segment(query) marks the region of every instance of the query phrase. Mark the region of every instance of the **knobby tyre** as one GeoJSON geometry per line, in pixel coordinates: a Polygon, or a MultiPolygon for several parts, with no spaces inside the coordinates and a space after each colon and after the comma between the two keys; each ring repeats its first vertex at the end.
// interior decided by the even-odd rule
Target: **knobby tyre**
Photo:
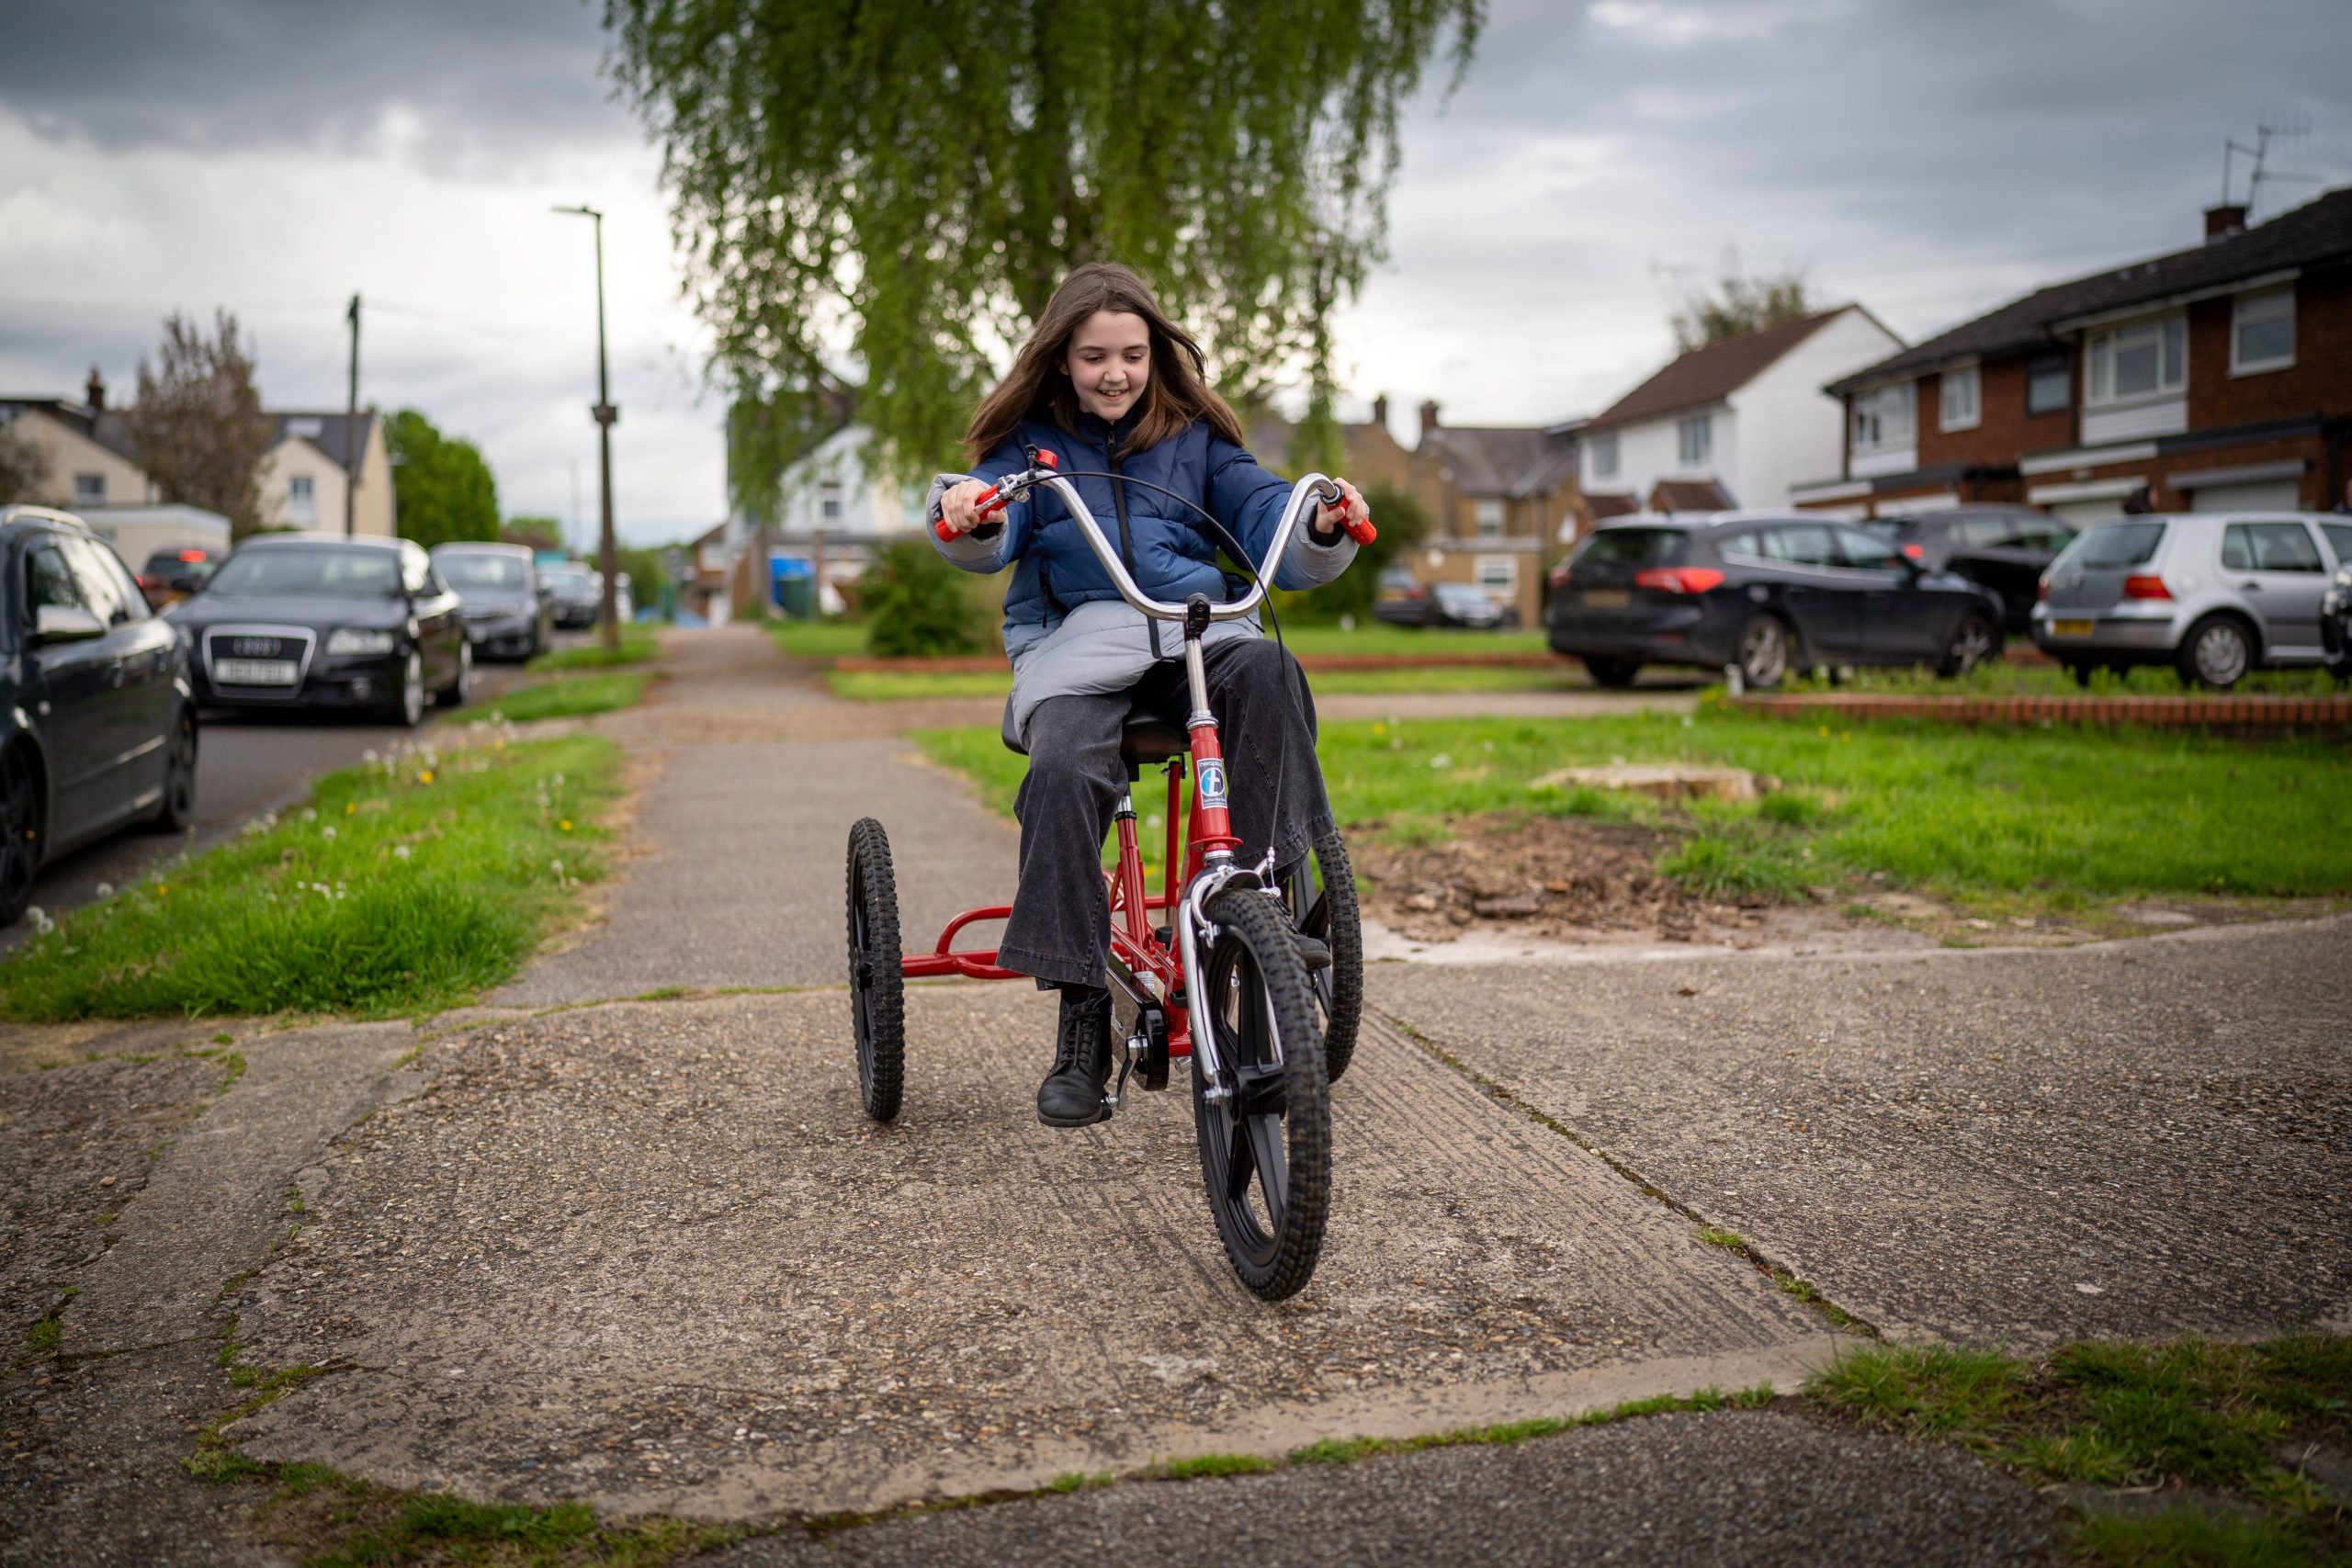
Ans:
{"type": "Polygon", "coordinates": [[[860,819],[850,831],[847,862],[848,954],[858,1075],[864,1110],[876,1122],[893,1121],[902,1106],[904,1054],[904,992],[899,914],[890,852],[883,825],[871,818],[860,819]]]}
{"type": "Polygon", "coordinates": [[[1358,1040],[1363,1009],[1363,940],[1358,895],[1345,845],[1337,829],[1319,835],[1286,888],[1286,899],[1301,933],[1324,943],[1332,961],[1328,967],[1309,970],[1309,983],[1321,1014],[1328,1079],[1335,1084],[1347,1069],[1358,1040]]]}
{"type": "Polygon", "coordinates": [[[1229,1261],[1245,1286],[1268,1302],[1286,1299],[1307,1284],[1318,1261],[1329,1208],[1330,1172],[1329,1091],[1317,1006],[1283,905],[1256,888],[1235,887],[1219,894],[1206,908],[1217,935],[1206,943],[1194,984],[1203,985],[1227,1096],[1212,1100],[1199,1051],[1193,1055],[1193,1107],[1204,1187],[1229,1261]]]}

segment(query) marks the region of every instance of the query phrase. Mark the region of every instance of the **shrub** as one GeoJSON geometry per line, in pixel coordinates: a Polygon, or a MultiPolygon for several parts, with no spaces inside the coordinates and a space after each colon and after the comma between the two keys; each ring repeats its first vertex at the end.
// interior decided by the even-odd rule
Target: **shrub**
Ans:
{"type": "Polygon", "coordinates": [[[863,605],[871,627],[867,646],[872,654],[884,657],[938,656],[983,652],[991,646],[984,615],[963,592],[958,570],[920,540],[897,540],[881,547],[861,583],[863,605]]]}

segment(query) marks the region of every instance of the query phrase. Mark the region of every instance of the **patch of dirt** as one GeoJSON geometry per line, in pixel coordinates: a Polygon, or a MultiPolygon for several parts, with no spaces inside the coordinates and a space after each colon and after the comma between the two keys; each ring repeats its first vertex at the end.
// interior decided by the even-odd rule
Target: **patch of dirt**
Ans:
{"type": "Polygon", "coordinates": [[[1473,926],[1503,925],[1531,936],[1580,939],[1600,932],[1634,933],[1669,941],[1722,940],[1726,935],[1762,927],[1773,900],[1758,896],[1726,904],[1695,897],[1657,874],[1655,861],[1676,841],[1673,834],[1640,824],[1540,817],[1476,820],[1458,825],[1455,838],[1426,845],[1391,848],[1367,837],[1351,852],[1367,915],[1413,942],[1448,942],[1473,926]]]}

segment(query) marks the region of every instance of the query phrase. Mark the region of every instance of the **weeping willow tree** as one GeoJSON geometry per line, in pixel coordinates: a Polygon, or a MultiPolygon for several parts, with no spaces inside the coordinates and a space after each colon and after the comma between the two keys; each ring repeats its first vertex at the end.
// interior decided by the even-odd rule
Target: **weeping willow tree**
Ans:
{"type": "Polygon", "coordinates": [[[785,467],[829,430],[854,418],[873,431],[872,461],[904,473],[949,459],[975,400],[1071,265],[1103,258],[1135,265],[1203,342],[1216,386],[1238,404],[1260,404],[1277,386],[1305,386],[1311,457],[1337,460],[1330,314],[1356,292],[1384,246],[1385,201],[1398,166],[1398,113],[1434,58],[1458,81],[1483,19],[1485,0],[1136,0],[1116,5],[1058,5],[1050,0],[606,0],[612,72],[661,148],[688,297],[716,334],[713,374],[734,396],[729,467],[738,502],[764,511],[785,467]]]}

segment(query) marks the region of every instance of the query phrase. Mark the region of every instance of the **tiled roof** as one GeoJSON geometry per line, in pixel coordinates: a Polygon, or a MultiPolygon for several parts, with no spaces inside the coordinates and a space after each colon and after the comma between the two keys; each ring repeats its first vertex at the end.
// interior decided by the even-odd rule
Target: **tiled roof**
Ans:
{"type": "Polygon", "coordinates": [[[1671,412],[1719,403],[1851,306],[1842,307],[1690,352],[1678,357],[1589,423],[1587,433],[1614,427],[1671,412]]]}
{"type": "MultiPolygon", "coordinates": [[[[345,425],[349,418],[345,413],[292,412],[270,413],[277,441],[290,438],[305,439],[339,466],[345,465],[345,425]]],[[[373,410],[361,412],[352,450],[356,459],[364,461],[370,426],[377,416],[373,410]]]]}
{"type": "Polygon", "coordinates": [[[1642,510],[1641,502],[1629,493],[1605,492],[1586,492],[1583,498],[1587,512],[1597,522],[1635,513],[1642,510]]]}
{"type": "Polygon", "coordinates": [[[2046,287],[1828,385],[1825,389],[1835,396],[1907,374],[1918,374],[1960,358],[2019,353],[2059,344],[2051,329],[2058,321],[2212,288],[2291,268],[2352,264],[2352,186],[2334,191],[2236,235],[2072,281],[2046,287]]]}
{"type": "Polygon", "coordinates": [[[1733,501],[1714,479],[1687,480],[1667,479],[1656,481],[1649,499],[1649,510],[1673,513],[1722,511],[1732,508],[1733,501]]]}
{"type": "Polygon", "coordinates": [[[1482,427],[1441,425],[1426,434],[1422,446],[1439,456],[1456,488],[1464,494],[1523,499],[1549,494],[1574,475],[1577,446],[1576,434],[1540,427],[1482,427]]]}
{"type": "Polygon", "coordinates": [[[0,397],[0,412],[36,409],[135,465],[141,460],[130,436],[127,419],[121,410],[94,410],[84,404],[62,398],[39,397],[0,397]]]}

